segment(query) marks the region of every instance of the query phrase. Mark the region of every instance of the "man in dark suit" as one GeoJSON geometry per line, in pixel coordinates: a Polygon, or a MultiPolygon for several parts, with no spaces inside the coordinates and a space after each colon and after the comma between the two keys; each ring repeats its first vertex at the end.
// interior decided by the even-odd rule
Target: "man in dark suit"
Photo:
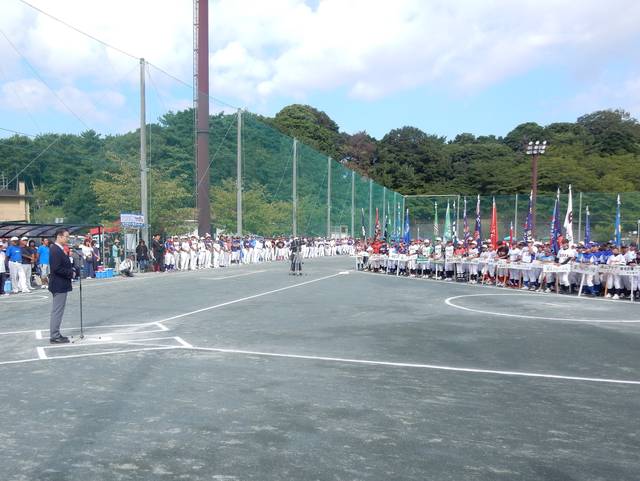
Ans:
{"type": "Polygon", "coordinates": [[[74,278],[75,272],[68,255],[65,251],[65,247],[69,239],[69,231],[63,228],[58,228],[55,233],[56,238],[55,243],[50,246],[50,276],[48,289],[52,293],[53,297],[52,307],[50,321],[50,343],[55,344],[69,343],[69,338],[64,336],[60,332],[60,328],[66,303],[67,293],[72,290],[72,279],[74,278]]]}

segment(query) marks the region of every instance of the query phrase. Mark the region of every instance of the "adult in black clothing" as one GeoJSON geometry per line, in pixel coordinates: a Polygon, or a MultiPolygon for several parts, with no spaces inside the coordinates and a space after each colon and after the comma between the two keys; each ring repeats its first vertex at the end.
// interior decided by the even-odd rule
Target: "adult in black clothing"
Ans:
{"type": "Polygon", "coordinates": [[[63,228],[59,228],[55,233],[56,238],[55,243],[50,246],[50,276],[48,289],[52,293],[53,298],[50,322],[50,343],[68,343],[69,339],[60,333],[60,328],[66,303],[67,293],[72,290],[72,279],[74,278],[75,272],[68,255],[64,250],[69,238],[69,231],[63,228]]]}
{"type": "Polygon", "coordinates": [[[152,251],[154,259],[153,264],[153,268],[154,272],[159,272],[164,271],[164,244],[161,242],[159,233],[153,236],[152,247],[152,251]]]}
{"type": "Polygon", "coordinates": [[[291,258],[291,274],[296,276],[296,273],[301,276],[302,274],[301,270],[302,260],[302,248],[303,242],[296,236],[290,244],[291,258]]]}
{"type": "Polygon", "coordinates": [[[136,256],[140,271],[145,272],[148,264],[149,258],[149,253],[148,248],[144,240],[140,239],[138,246],[136,248],[136,256]]]}

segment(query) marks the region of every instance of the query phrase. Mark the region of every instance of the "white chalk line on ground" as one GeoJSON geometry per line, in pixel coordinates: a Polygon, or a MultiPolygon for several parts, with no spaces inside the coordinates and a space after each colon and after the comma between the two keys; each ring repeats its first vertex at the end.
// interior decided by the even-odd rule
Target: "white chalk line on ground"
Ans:
{"type": "MultiPolygon", "coordinates": [[[[106,328],[137,327],[146,326],[156,324],[163,331],[169,330],[165,325],[160,324],[156,321],[150,321],[152,322],[129,324],[98,325],[94,326],[84,326],[84,330],[106,328]]],[[[29,330],[10,331],[4,332],[0,332],[0,336],[5,335],[13,335],[17,334],[34,333],[36,334],[36,338],[38,338],[38,331],[42,337],[42,332],[48,331],[45,329],[31,329],[29,330]]],[[[63,328],[64,332],[74,331],[78,331],[81,329],[78,327],[63,328]]],[[[124,333],[127,334],[135,333],[136,331],[124,333]]]]}
{"type": "Polygon", "coordinates": [[[203,277],[200,279],[209,280],[224,280],[234,278],[243,277],[261,273],[266,272],[266,270],[257,270],[259,271],[255,271],[239,274],[223,276],[213,277],[203,277]]]}
{"type": "MultiPolygon", "coordinates": [[[[507,293],[511,288],[499,287],[494,284],[470,284],[466,282],[446,281],[428,278],[399,276],[365,271],[359,271],[355,269],[350,270],[355,273],[383,278],[391,278],[412,281],[418,281],[452,287],[453,286],[472,289],[489,289],[507,293]]],[[[596,302],[608,302],[620,305],[633,305],[630,301],[615,300],[602,297],[590,297],[583,295],[579,297],[558,294],[554,292],[546,293],[537,291],[533,292],[519,291],[517,293],[526,296],[532,296],[532,298],[545,296],[555,298],[553,299],[581,300],[596,302]]],[[[516,294],[516,292],[511,293],[516,294]]]]}
{"type": "Polygon", "coordinates": [[[78,354],[47,356],[44,348],[38,347],[39,358],[0,362],[0,365],[27,363],[37,361],[50,361],[60,359],[80,358],[163,350],[178,350],[221,353],[226,354],[237,354],[251,356],[296,359],[376,366],[433,370],[453,372],[475,374],[502,375],[502,376],[569,381],[640,386],[640,381],[620,379],[586,377],[539,373],[520,371],[513,371],[458,367],[441,365],[380,361],[320,356],[302,355],[232,349],[203,347],[193,346],[180,338],[174,338],[181,346],[164,346],[144,347],[137,349],[129,349],[78,354]]]}
{"type": "Polygon", "coordinates": [[[214,352],[255,356],[298,359],[317,361],[322,361],[355,364],[394,367],[403,367],[466,373],[502,375],[507,376],[577,381],[604,383],[634,385],[640,385],[640,381],[589,377],[572,376],[527,372],[483,369],[426,364],[393,362],[331,357],[266,352],[239,350],[233,349],[213,348],[193,346],[185,349],[189,350],[214,352]]]}
{"type": "MultiPolygon", "coordinates": [[[[527,297],[530,295],[523,293],[515,293],[504,293],[500,294],[496,293],[474,294],[470,294],[454,296],[445,299],[445,304],[451,307],[475,313],[515,318],[534,319],[539,320],[560,321],[582,323],[615,324],[625,323],[632,324],[640,323],[640,320],[608,319],[584,319],[568,318],[540,316],[525,314],[521,314],[503,313],[466,307],[455,304],[453,301],[457,299],[476,297],[501,297],[514,296],[527,297]]],[[[578,300],[576,298],[566,300],[578,300]]]]}
{"type": "Polygon", "coordinates": [[[195,314],[231,305],[253,299],[272,294],[314,283],[339,276],[344,275],[344,271],[338,273],[292,285],[287,286],[280,288],[241,298],[221,303],[185,313],[173,316],[163,319],[154,322],[162,323],[189,316],[195,314]]]}
{"type": "MultiPolygon", "coordinates": [[[[7,298],[0,298],[0,304],[7,303],[12,303],[21,304],[31,302],[40,302],[48,299],[48,296],[42,295],[38,295],[34,294],[29,296],[27,293],[27,296],[20,298],[16,299],[12,299],[11,296],[7,298]]],[[[17,295],[16,293],[12,295],[17,295]]]]}

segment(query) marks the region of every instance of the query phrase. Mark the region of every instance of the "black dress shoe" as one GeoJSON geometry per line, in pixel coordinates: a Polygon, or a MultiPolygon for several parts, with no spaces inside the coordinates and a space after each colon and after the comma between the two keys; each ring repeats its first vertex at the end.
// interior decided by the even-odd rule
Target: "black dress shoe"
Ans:
{"type": "Polygon", "coordinates": [[[68,337],[61,336],[59,337],[50,339],[50,343],[53,344],[60,344],[69,343],[70,341],[68,337]]]}

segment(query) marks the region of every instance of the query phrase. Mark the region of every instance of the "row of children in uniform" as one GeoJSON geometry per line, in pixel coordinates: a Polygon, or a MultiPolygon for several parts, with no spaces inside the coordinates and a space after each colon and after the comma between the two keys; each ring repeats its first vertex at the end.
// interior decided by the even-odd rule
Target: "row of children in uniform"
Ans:
{"type": "MultiPolygon", "coordinates": [[[[154,240],[151,251],[155,263],[163,263],[163,270],[189,270],[226,267],[236,264],[256,264],[264,262],[289,260],[291,252],[290,246],[293,239],[285,237],[267,238],[254,236],[236,237],[221,235],[216,239],[208,234],[202,237],[192,236],[174,236],[169,238],[163,243],[159,244],[154,240]]],[[[355,251],[355,243],[353,239],[338,239],[312,238],[301,238],[301,254],[304,259],[328,256],[345,255],[352,255],[355,251]]]]}
{"type": "Polygon", "coordinates": [[[480,283],[541,292],[550,292],[555,290],[564,294],[581,293],[591,296],[601,295],[615,299],[640,297],[640,269],[626,269],[621,266],[636,266],[640,264],[636,244],[619,247],[609,244],[572,244],[564,240],[554,254],[551,244],[533,241],[521,242],[511,246],[507,243],[500,243],[493,249],[487,242],[480,245],[473,240],[465,246],[463,242],[444,241],[437,239],[433,245],[429,239],[423,241],[415,240],[408,244],[378,241],[357,243],[356,249],[359,269],[410,276],[427,277],[448,281],[463,281],[473,284],[480,283]]]}

